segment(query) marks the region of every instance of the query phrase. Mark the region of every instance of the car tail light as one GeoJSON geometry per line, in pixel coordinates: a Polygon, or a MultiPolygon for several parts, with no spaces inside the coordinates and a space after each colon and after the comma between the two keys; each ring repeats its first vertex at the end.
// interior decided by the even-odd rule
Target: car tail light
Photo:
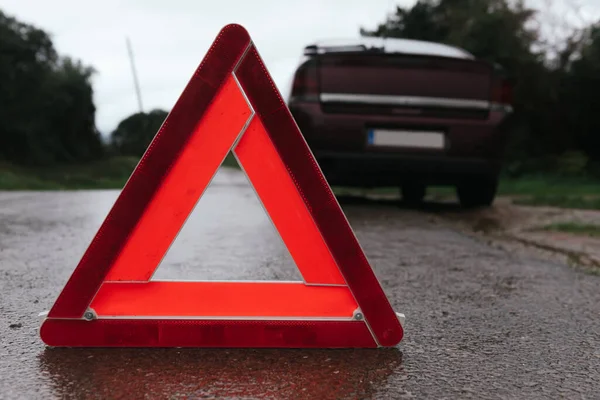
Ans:
{"type": "Polygon", "coordinates": [[[492,102],[508,105],[513,105],[513,88],[511,82],[505,79],[500,79],[496,81],[493,89],[492,98],[492,102]]]}
{"type": "Polygon", "coordinates": [[[295,74],[292,88],[291,97],[299,100],[308,101],[318,101],[319,89],[318,84],[317,67],[311,62],[300,67],[295,74]]]}

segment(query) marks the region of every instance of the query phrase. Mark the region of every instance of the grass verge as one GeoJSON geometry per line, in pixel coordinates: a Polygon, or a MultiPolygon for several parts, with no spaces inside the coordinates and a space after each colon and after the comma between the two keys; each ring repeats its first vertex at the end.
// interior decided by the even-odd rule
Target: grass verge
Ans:
{"type": "Polygon", "coordinates": [[[561,195],[563,196],[554,195],[537,195],[535,196],[529,196],[521,198],[517,198],[513,200],[513,203],[518,205],[535,206],[544,206],[573,209],[596,210],[600,210],[600,196],[588,197],[561,195]]]}
{"type": "Polygon", "coordinates": [[[600,186],[598,180],[575,178],[569,179],[550,176],[541,176],[537,177],[528,177],[517,179],[505,179],[501,181],[498,192],[499,195],[514,196],[513,203],[518,205],[535,206],[546,206],[563,208],[580,209],[600,210],[600,186]]]}
{"type": "Polygon", "coordinates": [[[570,179],[546,175],[547,176],[527,177],[515,179],[502,179],[497,192],[501,195],[522,196],[530,196],[540,198],[576,197],[589,196],[600,196],[600,185],[598,180],[575,178],[570,179]]]}
{"type": "MultiPolygon", "coordinates": [[[[114,157],[108,159],[86,164],[31,168],[0,163],[0,190],[72,190],[95,189],[121,189],[125,184],[139,161],[137,157],[114,157]]],[[[233,155],[230,152],[224,161],[222,166],[233,167],[239,167],[233,155]]]]}
{"type": "Polygon", "coordinates": [[[138,159],[134,157],[115,157],[108,159],[81,165],[57,166],[41,168],[32,168],[22,167],[6,164],[0,164],[0,190],[64,190],[87,189],[121,189],[137,164],[138,159]]]}
{"type": "Polygon", "coordinates": [[[542,228],[544,231],[569,233],[579,235],[593,237],[600,237],[600,225],[578,223],[574,222],[565,222],[561,223],[556,223],[547,225],[542,228]]]}

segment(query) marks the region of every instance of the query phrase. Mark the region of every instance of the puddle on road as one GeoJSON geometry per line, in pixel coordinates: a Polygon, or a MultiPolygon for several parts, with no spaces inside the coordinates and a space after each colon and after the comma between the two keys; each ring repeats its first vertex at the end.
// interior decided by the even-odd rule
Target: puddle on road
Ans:
{"type": "Polygon", "coordinates": [[[144,395],[159,398],[199,397],[284,398],[369,398],[387,384],[388,377],[402,369],[402,353],[396,348],[385,349],[321,350],[293,350],[163,349],[145,350],[123,349],[47,349],[39,356],[39,365],[43,378],[51,387],[56,398],[138,398],[144,395]]]}

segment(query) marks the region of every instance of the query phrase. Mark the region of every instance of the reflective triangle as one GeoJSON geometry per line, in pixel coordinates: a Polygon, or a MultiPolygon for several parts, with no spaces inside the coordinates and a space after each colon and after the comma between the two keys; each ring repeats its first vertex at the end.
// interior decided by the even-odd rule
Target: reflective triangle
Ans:
{"type": "Polygon", "coordinates": [[[40,333],[43,341],[50,346],[89,347],[375,347],[397,345],[403,337],[403,328],[371,268],[345,216],[246,30],[237,24],[223,28],[140,161],[60,295],[42,323],[40,333]],[[230,150],[234,153],[284,242],[303,279],[297,282],[184,282],[150,280],[179,231],[230,150]]]}

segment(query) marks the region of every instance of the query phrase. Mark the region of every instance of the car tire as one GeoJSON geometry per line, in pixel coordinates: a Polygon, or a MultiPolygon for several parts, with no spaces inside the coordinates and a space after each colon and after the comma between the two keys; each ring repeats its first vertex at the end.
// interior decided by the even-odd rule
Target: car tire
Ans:
{"type": "Polygon", "coordinates": [[[401,186],[402,202],[410,206],[416,206],[421,204],[426,194],[426,186],[422,184],[414,183],[404,184],[401,186]]]}
{"type": "Polygon", "coordinates": [[[477,208],[488,207],[493,204],[497,192],[498,184],[498,177],[482,177],[480,178],[474,178],[466,180],[457,185],[457,196],[462,207],[467,208],[477,208]]]}

